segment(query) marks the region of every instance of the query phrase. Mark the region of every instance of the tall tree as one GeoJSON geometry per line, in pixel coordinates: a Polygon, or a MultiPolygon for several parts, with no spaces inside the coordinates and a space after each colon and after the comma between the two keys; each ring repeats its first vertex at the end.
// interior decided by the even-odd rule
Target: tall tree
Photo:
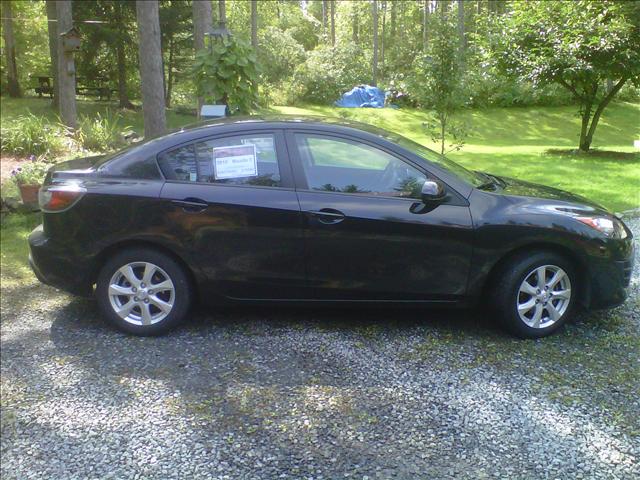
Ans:
{"type": "Polygon", "coordinates": [[[458,17],[457,15],[458,23],[459,49],[460,61],[463,66],[464,63],[464,58],[466,46],[465,27],[465,19],[464,4],[464,0],[457,0],[458,12],[458,17]]]}
{"type": "Polygon", "coordinates": [[[15,41],[13,29],[12,2],[10,1],[2,2],[2,11],[3,37],[5,45],[6,62],[7,66],[7,82],[8,92],[11,97],[17,98],[22,96],[18,80],[16,60],[15,41]]]}
{"type": "Polygon", "coordinates": [[[118,90],[119,108],[135,109],[128,96],[127,77],[127,61],[125,49],[126,44],[130,37],[128,26],[124,20],[130,8],[129,2],[113,2],[115,37],[112,43],[115,50],[117,67],[118,90]]]}
{"type": "Polygon", "coordinates": [[[380,39],[380,60],[381,68],[382,72],[384,72],[385,56],[385,41],[386,29],[385,25],[386,21],[386,6],[387,4],[386,0],[383,0],[381,4],[382,14],[382,29],[380,39]]]}
{"type": "Polygon", "coordinates": [[[54,109],[59,109],[58,70],[57,31],[57,23],[56,4],[54,0],[46,0],[47,23],[49,48],[51,63],[50,73],[52,77],[53,100],[52,105],[54,109]]]}
{"type": "Polygon", "coordinates": [[[356,2],[351,2],[352,36],[352,40],[354,44],[359,44],[359,28],[358,3],[356,2]]]}
{"type": "Polygon", "coordinates": [[[73,53],[65,51],[63,44],[62,35],[71,29],[73,25],[72,14],[72,6],[70,0],[58,0],[56,3],[56,9],[58,40],[58,79],[59,101],[59,109],[62,122],[70,128],[75,129],[77,125],[76,98],[75,99],[76,91],[75,65],[73,53]]]}
{"type": "Polygon", "coordinates": [[[226,25],[227,21],[226,12],[226,5],[225,0],[218,0],[218,9],[219,13],[218,18],[220,23],[226,25]]]}
{"type": "Polygon", "coordinates": [[[372,11],[373,33],[373,48],[372,71],[372,83],[375,87],[377,85],[378,67],[378,5],[377,0],[373,0],[372,5],[372,11]]]}
{"type": "Polygon", "coordinates": [[[395,40],[396,30],[396,19],[397,15],[396,12],[397,2],[393,1],[391,1],[390,30],[390,35],[393,40],[395,40]]]}
{"type": "Polygon", "coordinates": [[[136,5],[139,42],[139,57],[143,107],[144,129],[145,137],[149,138],[163,133],[166,128],[163,65],[161,47],[161,38],[159,20],[159,6],[157,0],[137,0],[136,5]]]}
{"type": "Polygon", "coordinates": [[[431,33],[427,53],[421,60],[419,75],[415,76],[420,85],[420,92],[423,97],[422,103],[431,106],[435,112],[436,123],[430,127],[432,140],[439,142],[441,153],[445,154],[446,137],[453,137],[454,141],[460,138],[464,130],[462,126],[453,121],[453,113],[463,105],[463,97],[461,93],[460,76],[460,65],[457,54],[457,31],[455,25],[449,21],[446,9],[439,8],[439,13],[433,15],[430,25],[431,33]]]}
{"type": "Polygon", "coordinates": [[[429,6],[430,0],[424,0],[423,3],[422,29],[422,49],[425,53],[427,49],[428,39],[428,24],[429,6]]]}
{"type": "Polygon", "coordinates": [[[257,4],[257,0],[251,0],[251,43],[253,48],[257,51],[258,45],[258,19],[257,4]]]}
{"type": "Polygon", "coordinates": [[[596,3],[586,0],[575,0],[571,2],[516,2],[501,37],[503,50],[498,54],[503,68],[509,73],[538,85],[556,83],[568,90],[580,107],[581,125],[579,148],[583,153],[590,149],[594,134],[602,113],[626,82],[630,80],[640,85],[640,2],[618,2],[607,0],[596,3]],[[603,86],[607,79],[614,79],[613,88],[608,91],[603,86]]]}
{"type": "Polygon", "coordinates": [[[328,9],[327,1],[329,0],[322,0],[322,33],[326,40],[327,29],[328,9]]]}
{"type": "Polygon", "coordinates": [[[335,24],[335,0],[330,0],[330,28],[331,42],[332,46],[335,46],[336,37],[335,24]]]}
{"type": "MultiPolygon", "coordinates": [[[[194,48],[196,52],[205,49],[205,33],[212,30],[212,7],[211,0],[193,0],[192,6],[193,12],[194,38],[194,48]]],[[[200,111],[204,101],[203,96],[198,96],[197,101],[198,102],[197,113],[198,117],[200,117],[200,111]]]]}

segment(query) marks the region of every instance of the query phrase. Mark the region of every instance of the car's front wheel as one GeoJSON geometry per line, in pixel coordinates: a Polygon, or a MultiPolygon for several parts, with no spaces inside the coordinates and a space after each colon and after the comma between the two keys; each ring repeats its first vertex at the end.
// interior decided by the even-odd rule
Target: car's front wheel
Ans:
{"type": "Polygon", "coordinates": [[[184,320],[189,310],[192,295],[189,280],[181,265],[169,256],[153,249],[141,248],[132,248],[121,252],[109,258],[101,270],[97,281],[96,292],[97,300],[104,317],[119,329],[138,335],[158,335],[166,332],[184,320]]]}
{"type": "Polygon", "coordinates": [[[493,303],[505,327],[518,336],[525,338],[538,338],[551,334],[563,325],[572,315],[576,301],[576,289],[578,280],[573,265],[563,257],[555,253],[542,251],[522,254],[510,261],[499,273],[493,289],[493,303]]]}

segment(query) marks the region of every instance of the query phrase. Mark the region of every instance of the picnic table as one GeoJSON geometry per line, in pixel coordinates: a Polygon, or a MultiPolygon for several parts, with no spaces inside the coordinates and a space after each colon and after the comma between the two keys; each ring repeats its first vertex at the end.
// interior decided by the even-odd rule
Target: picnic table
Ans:
{"type": "MultiPolygon", "coordinates": [[[[77,77],[76,80],[76,95],[89,96],[96,97],[100,100],[110,100],[113,94],[118,90],[112,89],[101,80],[96,84],[80,84],[77,77]]],[[[49,76],[37,76],[37,86],[33,87],[36,94],[41,98],[45,95],[49,95],[50,98],[53,98],[53,78],[49,76]]]]}

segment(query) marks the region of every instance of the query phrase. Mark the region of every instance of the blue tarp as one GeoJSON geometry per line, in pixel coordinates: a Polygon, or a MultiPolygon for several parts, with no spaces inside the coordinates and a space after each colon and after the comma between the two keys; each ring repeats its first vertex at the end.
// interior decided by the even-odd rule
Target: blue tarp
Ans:
{"type": "Polygon", "coordinates": [[[342,95],[341,99],[335,102],[335,106],[350,108],[366,107],[373,108],[383,108],[385,103],[385,92],[379,88],[367,85],[360,85],[347,92],[342,95]]]}

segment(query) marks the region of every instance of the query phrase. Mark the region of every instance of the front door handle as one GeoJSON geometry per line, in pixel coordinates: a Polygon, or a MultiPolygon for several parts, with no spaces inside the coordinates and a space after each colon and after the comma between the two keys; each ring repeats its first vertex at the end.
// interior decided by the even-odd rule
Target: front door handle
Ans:
{"type": "Polygon", "coordinates": [[[346,218],[344,213],[343,213],[338,210],[328,208],[324,208],[316,211],[315,210],[307,211],[307,214],[317,218],[320,223],[327,224],[336,224],[342,222],[346,218]]]}
{"type": "Polygon", "coordinates": [[[172,204],[182,207],[185,212],[194,213],[200,212],[208,208],[208,203],[203,200],[196,198],[186,198],[183,200],[172,200],[172,204]]]}

